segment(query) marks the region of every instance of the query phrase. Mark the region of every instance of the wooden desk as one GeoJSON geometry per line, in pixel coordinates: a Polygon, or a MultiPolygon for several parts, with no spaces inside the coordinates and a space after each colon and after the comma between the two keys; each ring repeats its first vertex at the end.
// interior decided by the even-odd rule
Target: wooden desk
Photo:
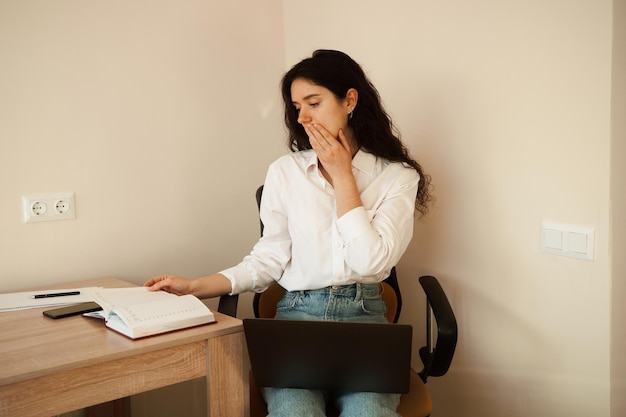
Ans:
{"type": "MultiPolygon", "coordinates": [[[[0,313],[0,417],[51,416],[204,376],[207,380],[207,409],[210,417],[244,417],[243,330],[240,320],[215,312],[217,323],[137,340],[131,340],[109,329],[99,320],[78,316],[56,320],[42,316],[43,308],[0,313]]],[[[115,278],[66,283],[42,289],[98,286],[107,287],[124,287],[133,285],[115,278]]]]}

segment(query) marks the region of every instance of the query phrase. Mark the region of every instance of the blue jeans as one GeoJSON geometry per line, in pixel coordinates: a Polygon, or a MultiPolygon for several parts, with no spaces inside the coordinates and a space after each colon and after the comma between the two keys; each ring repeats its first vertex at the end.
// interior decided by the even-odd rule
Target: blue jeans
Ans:
{"type": "MultiPolygon", "coordinates": [[[[305,320],[319,320],[386,323],[386,305],[380,294],[380,284],[355,284],[346,286],[334,286],[316,290],[287,292],[277,306],[276,319],[305,320]]],[[[326,404],[329,400],[336,405],[340,412],[340,417],[400,417],[396,412],[400,399],[400,394],[360,392],[330,392],[313,390],[265,387],[262,391],[268,407],[268,417],[326,417],[326,404]]],[[[350,352],[337,352],[346,355],[348,361],[350,352]]]]}

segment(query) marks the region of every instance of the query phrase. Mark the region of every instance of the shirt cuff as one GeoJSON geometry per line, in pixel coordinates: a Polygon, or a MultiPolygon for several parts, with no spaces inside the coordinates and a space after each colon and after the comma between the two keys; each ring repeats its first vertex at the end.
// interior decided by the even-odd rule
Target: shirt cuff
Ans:
{"type": "Polygon", "coordinates": [[[359,206],[347,212],[337,220],[337,226],[340,233],[343,238],[344,243],[348,243],[371,228],[370,220],[364,206],[359,206]]]}
{"type": "Polygon", "coordinates": [[[219,272],[223,275],[231,282],[232,291],[229,295],[239,294],[248,291],[252,290],[252,285],[253,279],[251,274],[248,270],[242,263],[238,265],[219,272]]]}

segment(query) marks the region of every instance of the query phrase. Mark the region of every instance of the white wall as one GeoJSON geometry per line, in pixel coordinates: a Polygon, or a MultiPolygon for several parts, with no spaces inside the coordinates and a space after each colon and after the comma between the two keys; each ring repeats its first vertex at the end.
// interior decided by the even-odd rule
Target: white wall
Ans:
{"type": "Polygon", "coordinates": [[[449,295],[461,326],[458,352],[449,375],[441,379],[430,379],[436,416],[609,416],[609,174],[612,12],[610,0],[490,1],[344,1],[320,0],[312,8],[309,1],[285,1],[286,57],[290,63],[321,47],[342,49],[361,62],[377,86],[411,150],[432,175],[438,201],[429,217],[416,227],[414,242],[398,268],[406,301],[401,320],[418,325],[424,312],[416,278],[423,273],[438,275],[449,295]],[[540,249],[540,224],[545,220],[595,227],[595,261],[584,261],[544,254],[540,249]]]}

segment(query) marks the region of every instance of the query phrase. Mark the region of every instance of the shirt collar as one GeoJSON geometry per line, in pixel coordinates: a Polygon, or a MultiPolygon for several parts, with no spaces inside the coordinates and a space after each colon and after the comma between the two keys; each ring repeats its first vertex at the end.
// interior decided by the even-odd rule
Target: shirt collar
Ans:
{"type": "Polygon", "coordinates": [[[364,173],[369,175],[373,174],[375,167],[377,158],[372,154],[367,152],[360,149],[354,157],[352,161],[352,166],[364,173]]]}

